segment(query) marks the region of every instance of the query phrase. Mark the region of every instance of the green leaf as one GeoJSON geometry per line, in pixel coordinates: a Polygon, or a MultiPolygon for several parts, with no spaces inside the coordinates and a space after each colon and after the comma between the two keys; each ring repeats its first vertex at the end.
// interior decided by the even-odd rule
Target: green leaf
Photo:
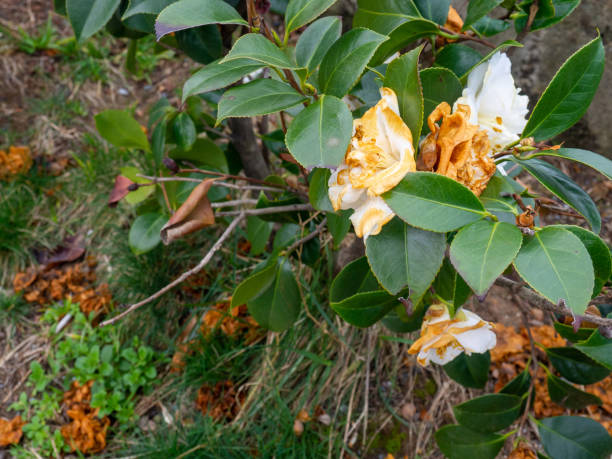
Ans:
{"type": "Polygon", "coordinates": [[[367,27],[379,33],[386,35],[403,23],[413,18],[419,18],[421,15],[418,9],[412,0],[403,1],[391,0],[358,0],[358,8],[353,21],[353,27],[367,27]]]}
{"type": "Polygon", "coordinates": [[[520,373],[516,376],[505,385],[498,393],[516,395],[521,397],[528,392],[531,386],[531,377],[527,367],[520,373]]]}
{"type": "Polygon", "coordinates": [[[393,332],[400,333],[407,333],[418,330],[421,328],[423,318],[427,308],[425,307],[424,302],[420,302],[411,312],[410,317],[407,313],[404,304],[399,304],[388,313],[382,320],[383,325],[393,332]]]}
{"type": "Polygon", "coordinates": [[[454,268],[451,262],[445,257],[441,268],[433,284],[436,294],[448,302],[452,303],[452,308],[449,308],[452,316],[456,310],[464,304],[467,299],[471,296],[472,290],[454,268]]]}
{"type": "Polygon", "coordinates": [[[101,136],[107,141],[117,147],[135,148],[139,148],[146,151],[150,151],[149,143],[145,134],[142,129],[141,125],[126,111],[122,110],[109,109],[97,114],[95,118],[96,127],[101,136]]]}
{"type": "Polygon", "coordinates": [[[315,167],[336,167],[342,162],[352,135],[353,119],[350,111],[343,101],[333,96],[322,94],[316,102],[308,106],[298,114],[288,128],[286,135],[286,145],[292,155],[304,168],[315,167]]]}
{"type": "Polygon", "coordinates": [[[451,2],[450,0],[414,0],[415,4],[423,17],[432,21],[440,25],[444,25],[446,22],[451,2]]]}
{"type": "Polygon", "coordinates": [[[223,44],[218,25],[212,24],[179,31],[175,33],[175,38],[177,42],[178,48],[186,53],[188,57],[201,64],[208,64],[220,58],[223,54],[223,44]]]}
{"type": "Polygon", "coordinates": [[[558,333],[564,338],[574,343],[587,340],[593,333],[597,329],[582,327],[584,328],[579,328],[577,332],[574,332],[573,326],[566,324],[558,322],[554,322],[553,326],[558,333]]]}
{"type": "Polygon", "coordinates": [[[578,185],[565,174],[545,161],[537,159],[523,160],[519,160],[512,157],[511,160],[520,165],[528,172],[532,175],[548,190],[583,216],[587,221],[595,233],[599,233],[601,228],[601,218],[598,210],[595,204],[587,193],[578,185]]]}
{"type": "Polygon", "coordinates": [[[155,26],[157,40],[159,40],[165,35],[169,33],[210,24],[230,24],[249,25],[232,6],[222,0],[181,0],[163,9],[157,18],[155,26]]]}
{"type": "Polygon", "coordinates": [[[307,98],[300,94],[289,85],[281,81],[269,79],[258,79],[249,83],[227,90],[221,98],[218,105],[217,124],[226,118],[233,117],[248,117],[272,113],[287,109],[305,101],[307,98]]]}
{"type": "Polygon", "coordinates": [[[463,353],[442,367],[449,377],[465,387],[483,389],[488,379],[488,375],[490,363],[490,354],[488,350],[487,352],[480,354],[474,354],[468,355],[463,353]]]}
{"type": "Polygon", "coordinates": [[[579,350],[571,347],[559,347],[555,348],[547,348],[546,351],[548,358],[553,365],[565,379],[578,384],[592,384],[601,380],[609,375],[610,370],[591,359],[579,350]]]}
{"type": "Polygon", "coordinates": [[[472,289],[479,295],[485,294],[495,281],[515,258],[522,244],[522,234],[516,226],[508,223],[481,220],[463,228],[459,231],[453,240],[450,249],[450,259],[456,269],[472,289]]]}
{"type": "Polygon", "coordinates": [[[514,40],[506,40],[500,44],[494,49],[485,56],[477,63],[464,74],[461,76],[460,80],[464,85],[467,81],[468,77],[472,70],[473,70],[479,65],[490,60],[492,56],[498,52],[503,50],[509,47],[523,47],[522,44],[514,40]]]}
{"type": "Polygon", "coordinates": [[[399,217],[411,225],[420,228],[432,231],[441,232],[451,231],[478,220],[486,216],[486,211],[476,196],[467,188],[452,179],[438,174],[427,172],[414,172],[409,174],[393,189],[383,195],[386,202],[399,217]]]}
{"type": "Polygon", "coordinates": [[[158,213],[149,213],[138,216],[133,222],[129,232],[129,245],[132,251],[136,256],[147,252],[153,249],[161,242],[160,233],[161,229],[168,220],[166,216],[158,213]]]}
{"type": "Polygon", "coordinates": [[[310,25],[299,37],[295,50],[295,56],[298,66],[307,69],[310,74],[318,67],[326,53],[335,41],[340,37],[342,25],[339,18],[330,16],[319,19],[310,25]]]}
{"type": "Polygon", "coordinates": [[[612,273],[612,260],[610,254],[610,250],[604,241],[596,235],[586,229],[572,225],[555,225],[555,227],[559,227],[567,230],[571,232],[581,240],[589,254],[593,265],[594,273],[594,288],[591,297],[595,298],[600,292],[612,273]]]}
{"type": "MultiPolygon", "coordinates": [[[[126,197],[125,196],[125,201],[129,204],[133,205],[141,202],[145,200],[148,196],[152,194],[154,190],[154,186],[145,186],[141,187],[134,191],[130,191],[126,197]]],[[[138,183],[150,183],[150,180],[145,179],[137,175],[142,173],[138,168],[131,166],[127,166],[120,169],[121,175],[129,179],[133,182],[138,183]]]]}
{"type": "Polygon", "coordinates": [[[609,456],[612,451],[612,439],[604,427],[590,418],[578,416],[559,416],[540,420],[536,420],[541,441],[546,452],[551,458],[558,459],[602,459],[609,456]]]}
{"type": "Polygon", "coordinates": [[[599,331],[595,331],[586,341],[575,344],[575,347],[594,360],[611,370],[612,370],[612,340],[603,337],[599,331]]]}
{"type": "Polygon", "coordinates": [[[369,64],[372,67],[380,65],[389,57],[398,51],[406,47],[418,39],[436,34],[439,30],[438,26],[433,22],[426,19],[418,18],[408,18],[408,20],[391,31],[388,35],[389,39],[383,43],[376,51],[369,64]]]}
{"type": "Polygon", "coordinates": [[[463,30],[465,30],[471,25],[481,18],[486,15],[500,4],[501,4],[503,0],[471,0],[468,4],[467,15],[463,26],[463,30]]]}
{"type": "Polygon", "coordinates": [[[435,439],[440,449],[448,459],[494,459],[502,448],[505,442],[506,436],[495,434],[488,434],[476,432],[460,425],[446,425],[438,430],[435,434],[435,439]]]}
{"type": "Polygon", "coordinates": [[[174,137],[180,149],[187,151],[191,149],[196,140],[196,130],[194,122],[188,114],[184,112],[182,112],[177,115],[172,124],[174,137]]]}
{"type": "Polygon", "coordinates": [[[442,264],[446,248],[445,234],[426,231],[409,226],[398,218],[395,218],[384,226],[379,234],[368,238],[366,242],[366,254],[373,272],[382,286],[392,294],[397,294],[408,285],[413,303],[417,304],[436,276],[442,264]]]}
{"type": "Polygon", "coordinates": [[[503,20],[499,19],[492,18],[488,16],[484,16],[470,26],[479,34],[486,37],[493,36],[502,32],[506,30],[510,27],[510,23],[503,20]]]}
{"type": "Polygon", "coordinates": [[[174,149],[169,152],[168,156],[173,159],[193,162],[200,166],[220,172],[228,173],[229,171],[226,157],[221,148],[208,138],[197,138],[191,148],[186,151],[179,147],[174,149]]]}
{"type": "Polygon", "coordinates": [[[435,62],[435,66],[446,68],[450,70],[459,77],[466,75],[470,70],[479,64],[482,60],[482,55],[474,49],[465,45],[452,43],[445,46],[442,49],[436,56],[435,62]]]}
{"type": "Polygon", "coordinates": [[[251,243],[250,255],[259,255],[264,251],[268,242],[272,229],[271,223],[262,220],[255,216],[247,216],[247,240],[251,243]]]}
{"type": "Polygon", "coordinates": [[[272,331],[283,331],[289,328],[296,321],[299,314],[301,302],[301,297],[298,285],[292,270],[289,261],[283,258],[279,258],[274,267],[274,279],[265,290],[247,302],[247,307],[249,312],[257,322],[260,325],[272,331]]]}
{"type": "Polygon", "coordinates": [[[276,273],[276,260],[268,260],[272,263],[264,266],[263,264],[262,269],[257,270],[245,279],[237,286],[232,295],[231,308],[233,308],[245,304],[254,298],[260,295],[268,289],[275,279],[276,273]]]}
{"type": "Polygon", "coordinates": [[[151,145],[153,157],[157,168],[161,167],[164,155],[166,142],[166,136],[167,122],[164,120],[157,124],[153,132],[152,137],[152,145],[151,145]]]}
{"type": "Polygon", "coordinates": [[[334,249],[337,249],[339,247],[350,228],[351,224],[349,217],[349,211],[342,211],[342,210],[337,213],[328,212],[327,217],[328,221],[327,222],[328,229],[332,236],[334,244],[334,249]]]}
{"type": "Polygon", "coordinates": [[[332,283],[330,293],[330,305],[335,312],[346,321],[358,327],[368,327],[382,318],[398,303],[397,299],[380,289],[378,283],[372,273],[365,257],[361,257],[348,265],[338,274],[332,283]]]}
{"type": "Polygon", "coordinates": [[[584,46],[570,57],[561,67],[546,89],[537,103],[523,131],[522,137],[534,137],[536,141],[543,141],[560,134],[578,121],[586,111],[594,96],[603,73],[605,56],[601,37],[598,37],[584,46]]]}
{"type": "Polygon", "coordinates": [[[249,33],[239,38],[234,44],[232,48],[220,63],[226,63],[238,59],[249,59],[267,65],[284,69],[294,69],[298,66],[293,63],[285,53],[273,43],[261,34],[255,33],[249,33]]]}
{"type": "Polygon", "coordinates": [[[215,61],[211,63],[191,76],[184,84],[182,98],[183,103],[189,96],[204,93],[225,87],[237,81],[246,75],[251,73],[261,68],[264,64],[248,59],[237,59],[224,62],[215,61]]]}
{"type": "Polygon", "coordinates": [[[333,95],[340,98],[347,94],[356,83],[378,46],[388,38],[371,30],[360,28],[355,28],[345,34],[331,46],[323,58],[319,70],[318,80],[320,89],[322,93],[333,95]]]}
{"type": "Polygon", "coordinates": [[[295,30],[312,21],[334,4],[336,0],[289,0],[285,14],[285,25],[286,35],[295,30]]]}
{"type": "MultiPolygon", "coordinates": [[[[444,101],[452,105],[462,94],[462,87],[461,83],[455,74],[450,70],[443,68],[428,68],[420,71],[420,79],[422,88],[424,103],[424,118],[426,119],[437,106],[444,101]]],[[[422,135],[429,133],[429,129],[426,122],[424,121],[422,135]]]]}
{"type": "Polygon", "coordinates": [[[409,128],[413,138],[414,149],[417,151],[420,138],[421,129],[423,124],[423,106],[424,106],[422,89],[419,77],[418,64],[420,52],[424,49],[421,46],[404,54],[390,63],[385,74],[384,86],[393,90],[397,96],[399,107],[401,117],[409,128]]]}
{"type": "Polygon", "coordinates": [[[166,7],[175,2],[177,0],[130,0],[128,7],[123,14],[121,18],[123,21],[132,16],[140,14],[157,15],[166,7]]]}
{"type": "Polygon", "coordinates": [[[317,210],[328,212],[334,212],[328,193],[328,182],[331,175],[331,170],[324,168],[315,168],[309,179],[309,200],[313,207],[317,210]]]}
{"type": "Polygon", "coordinates": [[[602,402],[600,398],[592,394],[580,390],[551,373],[547,373],[547,383],[549,395],[552,401],[567,408],[576,410],[585,408],[590,405],[601,405],[602,402]]]}
{"type": "Polygon", "coordinates": [[[67,15],[78,41],[82,41],[90,37],[101,29],[110,19],[119,5],[121,0],[67,0],[66,5],[67,15]]]}
{"type": "Polygon", "coordinates": [[[520,416],[522,401],[522,397],[509,394],[489,394],[481,396],[460,404],[453,407],[453,412],[458,423],[472,430],[485,433],[493,433],[510,426],[520,416]]]}
{"type": "Polygon", "coordinates": [[[558,304],[563,299],[567,306],[576,314],[583,314],[593,291],[594,280],[593,269],[589,254],[580,240],[573,233],[561,228],[547,227],[536,232],[534,236],[525,242],[514,262],[514,266],[522,278],[535,290],[554,304],[558,304]]]}
{"type": "MultiPolygon", "coordinates": [[[[580,0],[550,0],[550,7],[544,8],[540,7],[537,12],[531,26],[530,31],[538,30],[549,27],[561,21],[566,17],[580,4],[580,0]]],[[[523,30],[527,22],[528,13],[523,16],[516,19],[515,23],[517,31],[523,30]]]]}
{"type": "Polygon", "coordinates": [[[529,159],[541,156],[552,156],[564,159],[568,159],[574,161],[579,162],[596,170],[612,181],[612,161],[604,156],[585,150],[573,148],[560,148],[556,150],[551,150],[537,151],[532,154],[522,157],[522,159],[529,159]]]}

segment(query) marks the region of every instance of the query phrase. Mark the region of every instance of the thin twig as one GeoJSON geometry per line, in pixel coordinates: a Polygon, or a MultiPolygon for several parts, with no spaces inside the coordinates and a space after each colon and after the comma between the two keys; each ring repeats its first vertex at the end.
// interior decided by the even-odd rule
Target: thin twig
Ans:
{"type": "Polygon", "coordinates": [[[455,39],[459,41],[473,41],[494,49],[497,47],[494,44],[486,40],[470,35],[463,33],[457,33],[449,29],[439,25],[439,29],[446,34],[453,35],[450,37],[445,37],[448,38],[455,39]]]}
{"type": "Polygon", "coordinates": [[[535,384],[538,368],[537,360],[534,343],[534,339],[530,327],[527,315],[527,309],[519,295],[515,294],[513,297],[520,311],[521,317],[530,342],[531,362],[531,366],[533,373],[533,377],[531,378],[530,385],[524,411],[519,423],[517,430],[517,435],[520,436],[528,415],[532,401],[535,384]]]}
{"type": "Polygon", "coordinates": [[[292,205],[279,206],[273,207],[269,207],[257,209],[249,209],[241,211],[223,211],[215,213],[215,217],[220,217],[233,216],[237,215],[242,214],[249,216],[256,215],[262,215],[278,213],[284,212],[307,211],[311,211],[315,209],[309,204],[294,204],[292,205]]]}
{"type": "MultiPolygon", "coordinates": [[[[514,293],[520,296],[529,302],[529,304],[543,310],[572,317],[577,317],[572,311],[562,304],[555,305],[522,284],[501,275],[495,282],[496,284],[514,289],[514,293]]],[[[606,327],[612,327],[612,319],[604,318],[589,314],[585,316],[582,316],[586,321],[606,327]]]]}
{"type": "Polygon", "coordinates": [[[126,310],[114,317],[100,323],[100,326],[105,326],[116,322],[125,316],[144,305],[145,305],[158,298],[176,286],[183,282],[189,277],[197,273],[203,269],[212,258],[215,253],[220,249],[224,241],[230,236],[233,231],[244,218],[246,214],[242,213],[239,213],[237,218],[233,220],[220,237],[213,245],[209,251],[195,267],[183,273],[176,279],[152,295],[145,299],[128,307],[126,310]]]}
{"type": "Polygon", "coordinates": [[[315,228],[315,230],[310,233],[306,236],[292,244],[285,252],[290,253],[298,247],[313,239],[319,235],[324,229],[327,223],[327,218],[324,218],[320,224],[315,228]]]}
{"type": "Polygon", "coordinates": [[[211,203],[211,207],[213,208],[234,207],[247,204],[251,204],[253,205],[257,203],[257,200],[253,199],[241,199],[239,200],[233,200],[218,202],[211,203]]]}
{"type": "Polygon", "coordinates": [[[189,173],[193,172],[212,175],[221,177],[225,179],[229,179],[240,180],[250,182],[256,184],[278,188],[283,189],[289,188],[287,186],[261,180],[251,177],[227,174],[215,171],[206,170],[197,168],[193,168],[191,169],[179,169],[178,173],[189,173]]]}
{"type": "MultiPolygon", "coordinates": [[[[169,200],[168,196],[164,183],[160,183],[160,187],[161,187],[165,203],[170,214],[172,215],[173,213],[169,200]]],[[[160,178],[161,176],[161,171],[160,173],[160,178]]]]}
{"type": "MultiPolygon", "coordinates": [[[[151,181],[152,183],[138,184],[139,186],[149,186],[157,183],[166,182],[180,181],[198,183],[200,183],[204,180],[188,177],[179,177],[175,176],[171,177],[160,177],[148,176],[140,174],[137,174],[137,176],[151,181]]],[[[284,191],[280,188],[270,187],[269,186],[249,185],[240,185],[224,182],[215,181],[214,186],[221,186],[232,189],[243,190],[249,190],[266,191],[277,192],[284,191]]]]}

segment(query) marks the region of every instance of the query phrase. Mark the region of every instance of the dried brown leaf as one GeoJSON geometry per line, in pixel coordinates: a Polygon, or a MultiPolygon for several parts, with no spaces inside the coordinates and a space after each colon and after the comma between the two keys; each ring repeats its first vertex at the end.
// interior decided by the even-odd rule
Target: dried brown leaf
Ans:
{"type": "Polygon", "coordinates": [[[0,418],[0,447],[5,447],[11,444],[18,444],[22,436],[22,428],[25,423],[20,416],[17,416],[11,420],[0,418]]]}
{"type": "Polygon", "coordinates": [[[118,202],[126,196],[130,192],[129,187],[135,183],[128,178],[121,175],[118,175],[115,180],[114,186],[110,194],[108,201],[108,206],[113,207],[117,206],[118,202]]]}

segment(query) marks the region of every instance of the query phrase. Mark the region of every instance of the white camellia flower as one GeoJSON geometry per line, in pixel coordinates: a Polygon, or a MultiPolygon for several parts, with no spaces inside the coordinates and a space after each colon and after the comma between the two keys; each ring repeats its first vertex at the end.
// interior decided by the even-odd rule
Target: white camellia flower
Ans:
{"type": "Polygon", "coordinates": [[[393,218],[393,212],[380,195],[396,186],[408,172],[416,170],[411,132],[399,115],[399,109],[396,94],[390,88],[382,88],[380,101],[366,112],[362,118],[353,121],[353,136],[343,162],[332,174],[329,180],[329,196],[334,210],[345,209],[356,209],[351,218],[357,236],[365,238],[379,233],[383,225],[393,218]]]}
{"type": "Polygon", "coordinates": [[[515,86],[511,71],[511,63],[506,54],[498,52],[486,62],[479,65],[469,74],[467,85],[463,91],[462,96],[455,102],[454,109],[460,104],[467,105],[471,108],[470,123],[478,125],[487,131],[493,153],[499,152],[507,145],[518,140],[527,122],[526,117],[528,110],[528,96],[519,94],[520,89],[515,86]]]}
{"type": "Polygon", "coordinates": [[[439,303],[431,305],[427,311],[423,320],[420,338],[415,341],[408,351],[412,354],[417,354],[417,361],[420,365],[425,366],[432,362],[442,365],[447,364],[459,355],[464,352],[468,355],[472,353],[483,353],[496,346],[496,334],[492,331],[493,325],[483,320],[473,312],[460,308],[456,311],[455,316],[451,320],[447,306],[439,303]]]}

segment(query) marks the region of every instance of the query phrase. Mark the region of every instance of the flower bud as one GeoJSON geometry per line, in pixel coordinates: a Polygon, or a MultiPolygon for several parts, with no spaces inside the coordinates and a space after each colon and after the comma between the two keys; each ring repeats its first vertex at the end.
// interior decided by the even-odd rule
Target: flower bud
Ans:
{"type": "Polygon", "coordinates": [[[162,161],[165,167],[175,174],[177,173],[179,169],[177,164],[173,159],[165,157],[162,161]]]}
{"type": "Polygon", "coordinates": [[[138,190],[139,186],[139,184],[137,183],[131,183],[127,188],[128,191],[134,191],[138,190]]]}

